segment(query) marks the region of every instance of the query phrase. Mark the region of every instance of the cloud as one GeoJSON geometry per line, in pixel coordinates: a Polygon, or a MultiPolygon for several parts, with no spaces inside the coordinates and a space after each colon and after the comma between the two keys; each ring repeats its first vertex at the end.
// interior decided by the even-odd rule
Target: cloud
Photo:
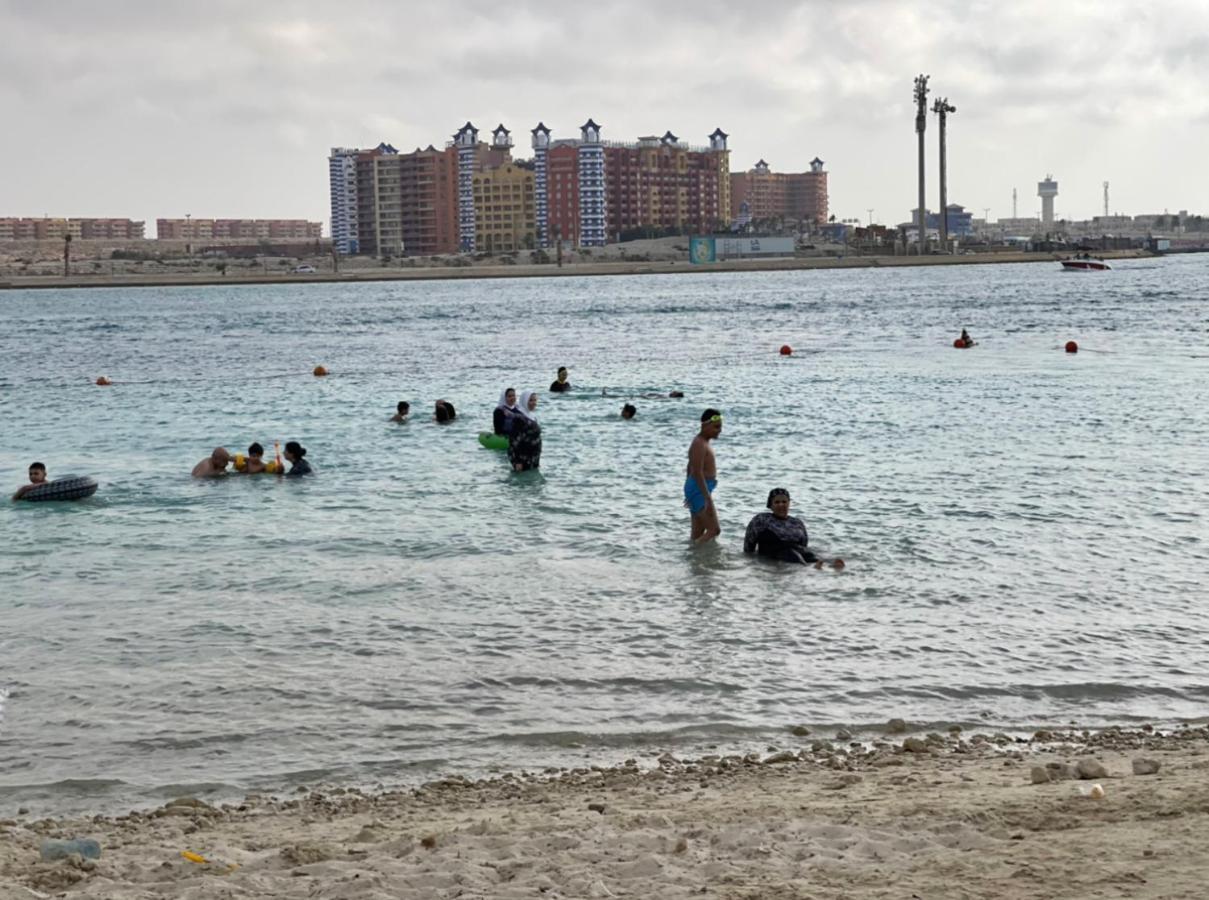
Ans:
{"type": "MultiPolygon", "coordinates": [[[[744,169],[761,156],[786,169],[803,168],[816,153],[828,161],[835,211],[908,209],[914,202],[913,76],[931,72],[933,92],[958,106],[950,127],[951,196],[974,207],[1052,171],[1097,184],[1113,172],[1121,208],[1209,207],[1209,191],[1194,155],[1208,135],[1209,3],[1181,0],[1116,15],[1101,2],[943,0],[927,5],[886,0],[768,0],[754,7],[723,0],[671,6],[628,0],[588,5],[529,0],[452,0],[444,5],[302,0],[286,5],[213,0],[204,7],[139,0],[0,5],[0,87],[9,125],[38,139],[0,144],[0,164],[26,176],[6,190],[4,213],[112,214],[151,218],[187,205],[199,215],[326,216],[326,155],[330,147],[392,142],[400,148],[443,144],[466,118],[486,129],[503,120],[522,147],[538,119],[569,136],[588,115],[603,123],[606,138],[621,140],[670,128],[694,144],[719,125],[732,134],[732,169],[744,169]],[[168,152],[173,163],[130,164],[168,152]],[[1139,166],[1138,159],[1162,158],[1163,166],[1139,166]]],[[[929,116],[929,153],[934,154],[935,117],[929,116]]]]}

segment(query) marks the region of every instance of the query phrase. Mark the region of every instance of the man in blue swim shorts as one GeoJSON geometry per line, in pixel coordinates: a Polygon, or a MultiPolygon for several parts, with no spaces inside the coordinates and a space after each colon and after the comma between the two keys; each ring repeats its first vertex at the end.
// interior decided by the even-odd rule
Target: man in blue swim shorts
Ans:
{"type": "Polygon", "coordinates": [[[691,514],[691,540],[696,544],[708,543],[720,534],[720,525],[711,495],[717,485],[716,462],[710,442],[720,434],[722,429],[722,415],[717,409],[709,408],[702,413],[700,431],[690,444],[687,475],[684,487],[685,503],[691,514]]]}

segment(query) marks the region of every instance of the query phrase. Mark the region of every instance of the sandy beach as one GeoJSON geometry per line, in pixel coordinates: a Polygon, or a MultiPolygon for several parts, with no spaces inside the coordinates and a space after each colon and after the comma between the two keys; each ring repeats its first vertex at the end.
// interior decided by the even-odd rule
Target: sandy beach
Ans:
{"type": "Polygon", "coordinates": [[[634,760],[619,768],[509,774],[479,783],[453,778],[408,791],[373,794],[317,787],[286,797],[249,796],[243,803],[212,806],[202,798],[181,798],[158,809],[79,820],[39,819],[37,809],[0,822],[0,900],[53,897],[142,898],[668,898],[713,897],[728,900],[789,900],[793,898],[1114,898],[1201,898],[1209,850],[1209,727],[1171,731],[1038,733],[1031,738],[958,733],[903,736],[901,723],[889,723],[884,734],[853,744],[845,733],[793,734],[763,754],[683,761],[666,754],[634,760]],[[100,860],[40,861],[39,844],[46,838],[92,837],[104,848],[100,860]]]}

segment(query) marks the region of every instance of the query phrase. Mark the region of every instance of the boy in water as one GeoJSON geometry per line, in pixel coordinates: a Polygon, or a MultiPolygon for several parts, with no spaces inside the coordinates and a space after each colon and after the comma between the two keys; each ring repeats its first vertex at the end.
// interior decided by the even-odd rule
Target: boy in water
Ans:
{"type": "Polygon", "coordinates": [[[41,462],[32,462],[28,470],[29,484],[21,486],[12,497],[13,502],[19,500],[26,494],[36,488],[46,483],[47,479],[47,471],[45,465],[41,462]]]}
{"type": "Polygon", "coordinates": [[[406,401],[400,401],[397,405],[397,412],[391,417],[391,421],[399,423],[406,421],[410,411],[410,404],[406,401]]]}
{"type": "Polygon", "coordinates": [[[686,481],[684,486],[685,504],[691,512],[691,540],[696,544],[708,543],[720,534],[720,524],[712,498],[712,492],[717,486],[716,461],[710,442],[720,434],[722,429],[722,415],[717,409],[709,408],[702,413],[699,434],[694,438],[690,446],[686,481]]]}
{"type": "Polygon", "coordinates": [[[568,379],[568,369],[564,366],[558,368],[556,380],[550,385],[549,391],[557,393],[571,390],[571,385],[568,379]]]}
{"type": "Polygon", "coordinates": [[[246,474],[256,474],[266,472],[267,467],[263,459],[264,449],[260,443],[255,442],[248,447],[244,471],[246,474]]]}

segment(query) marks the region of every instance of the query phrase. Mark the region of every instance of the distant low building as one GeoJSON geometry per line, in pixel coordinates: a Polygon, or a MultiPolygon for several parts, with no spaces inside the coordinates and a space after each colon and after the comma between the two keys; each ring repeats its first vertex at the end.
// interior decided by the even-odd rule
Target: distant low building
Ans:
{"type": "Polygon", "coordinates": [[[198,240],[269,240],[277,242],[306,241],[319,240],[322,236],[322,223],[304,220],[284,219],[219,219],[186,217],[181,219],[156,219],[157,240],[193,241],[198,240]]]}
{"type": "Polygon", "coordinates": [[[79,240],[126,240],[143,239],[145,222],[127,219],[107,218],[9,218],[0,218],[0,241],[63,239],[67,235],[79,240]]]}
{"type": "MultiPolygon", "coordinates": [[[[947,204],[946,229],[949,237],[966,237],[974,234],[973,215],[962,206],[958,204],[947,204]]],[[[934,230],[939,234],[940,224],[939,212],[926,211],[926,227],[930,234],[934,230]]],[[[911,210],[911,219],[909,223],[903,223],[903,227],[909,227],[913,226],[918,230],[918,209],[911,210]]]]}

